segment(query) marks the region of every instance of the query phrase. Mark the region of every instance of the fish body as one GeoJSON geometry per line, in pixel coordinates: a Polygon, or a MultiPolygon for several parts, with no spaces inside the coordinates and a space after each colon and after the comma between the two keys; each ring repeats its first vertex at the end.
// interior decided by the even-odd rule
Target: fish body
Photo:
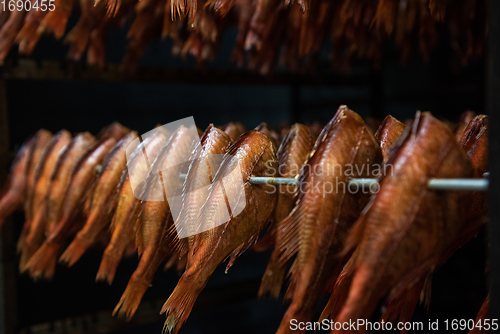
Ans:
{"type": "Polygon", "coordinates": [[[376,133],[375,134],[375,138],[379,140],[385,162],[387,160],[390,154],[391,149],[399,137],[404,131],[406,129],[406,125],[390,115],[388,115],[380,125],[376,133]]]}
{"type": "Polygon", "coordinates": [[[7,217],[11,215],[14,211],[20,207],[25,199],[25,191],[26,187],[29,158],[34,145],[35,145],[35,138],[31,137],[23,144],[16,156],[12,165],[9,175],[0,195],[0,227],[7,217]]]}
{"type": "Polygon", "coordinates": [[[122,176],[118,186],[119,192],[117,206],[113,216],[110,228],[111,235],[111,239],[104,252],[103,257],[95,280],[107,280],[110,285],[112,283],[118,265],[128,245],[134,242],[136,221],[141,211],[141,201],[138,192],[133,191],[140,186],[132,187],[131,174],[140,181],[146,179],[151,164],[156,158],[171,134],[163,130],[161,131],[156,131],[136,146],[130,147],[129,157],[127,163],[127,168],[122,176]]]}
{"type": "Polygon", "coordinates": [[[68,228],[68,221],[74,214],[74,209],[79,203],[80,197],[84,192],[88,184],[84,183],[88,179],[82,177],[84,173],[78,173],[83,165],[88,172],[93,172],[88,165],[82,162],[88,157],[91,145],[94,143],[94,138],[90,133],[86,132],[74,137],[60,157],[52,174],[45,212],[47,238],[42,245],[27,263],[26,267],[32,276],[36,278],[44,276],[50,279],[53,275],[58,254],[59,246],[65,239],[68,228]]]}
{"type": "Polygon", "coordinates": [[[291,280],[287,293],[293,299],[276,333],[291,333],[290,322],[293,318],[299,321],[311,321],[318,301],[322,294],[326,292],[326,288],[331,278],[339,273],[346,260],[340,254],[343,248],[343,242],[349,231],[368,201],[371,194],[365,189],[354,189],[349,186],[349,178],[372,178],[382,163],[382,153],[377,140],[359,115],[345,106],[341,106],[334,117],[323,130],[318,139],[309,159],[303,166],[299,176],[300,183],[297,202],[293,210],[283,222],[283,235],[278,246],[282,251],[280,259],[284,264],[296,253],[297,255],[290,270],[291,280]]]}
{"type": "Polygon", "coordinates": [[[277,161],[273,144],[268,137],[257,131],[253,130],[245,133],[228,150],[215,176],[209,192],[209,196],[200,213],[197,224],[200,228],[207,227],[202,233],[196,235],[188,253],[186,269],[173,292],[164,305],[161,312],[166,314],[167,319],[165,323],[164,331],[168,333],[176,333],[187,318],[198,295],[204,287],[213,272],[226,258],[230,257],[226,270],[230,268],[239,255],[245,251],[255,241],[271,214],[277,201],[277,194],[271,185],[253,185],[248,182],[251,176],[276,176],[277,161]],[[242,188],[232,186],[240,182],[243,181],[242,188]],[[220,225],[224,221],[228,221],[220,225]]]}
{"type": "Polygon", "coordinates": [[[136,227],[136,243],[140,259],[137,269],[133,273],[123,294],[113,313],[130,319],[137,309],[144,293],[150,285],[159,266],[172,252],[171,241],[168,236],[173,224],[173,220],[167,199],[170,190],[181,189],[183,182],[180,178],[180,174],[186,174],[188,165],[182,163],[188,161],[198,138],[198,129],[180,126],[172,135],[163,147],[152,165],[147,177],[147,184],[142,205],[142,211],[136,227]]]}
{"type": "Polygon", "coordinates": [[[116,207],[117,197],[118,193],[117,190],[123,171],[126,167],[126,150],[128,145],[137,138],[137,133],[133,131],[120,140],[105,158],[101,168],[101,172],[92,195],[88,218],[83,228],[78,232],[73,241],[65,251],[61,257],[60,261],[66,263],[70,268],[95,241],[101,231],[110,220],[116,207]]]}
{"type": "Polygon", "coordinates": [[[209,186],[215,175],[214,166],[218,166],[222,160],[223,155],[232,143],[230,136],[225,132],[215,127],[211,124],[202,135],[200,141],[196,146],[191,157],[191,163],[185,181],[182,197],[182,206],[178,218],[175,223],[175,230],[171,230],[178,235],[173,239],[178,241],[178,256],[181,257],[188,251],[188,246],[192,245],[196,234],[200,233],[196,224],[199,213],[207,199],[209,194],[209,186]]]}
{"type": "MultiPolygon", "coordinates": [[[[291,129],[284,138],[278,150],[278,175],[281,177],[293,178],[297,176],[304,163],[308,158],[314,144],[311,132],[307,126],[297,123],[291,127],[291,129]]],[[[284,228],[281,224],[292,210],[295,204],[297,186],[278,186],[279,193],[276,207],[272,217],[271,232],[265,235],[263,239],[267,237],[272,241],[271,245],[275,243],[280,244],[283,237],[283,233],[284,228]]],[[[287,268],[279,260],[281,252],[279,247],[275,247],[272,254],[261,284],[259,291],[259,297],[268,293],[274,298],[278,298],[287,268]]],[[[261,239],[256,246],[263,241],[261,239]]]]}
{"type": "Polygon", "coordinates": [[[241,123],[237,122],[230,122],[221,128],[223,131],[228,134],[232,141],[233,141],[237,140],[240,135],[245,132],[245,128],[241,123]]]}
{"type": "MultiPolygon", "coordinates": [[[[469,159],[456,140],[454,135],[445,124],[437,120],[429,113],[417,113],[416,119],[400,138],[387,163],[393,166],[392,172],[385,175],[380,182],[380,191],[374,196],[361,215],[346,242],[345,251],[355,249],[345,275],[352,277],[347,298],[335,320],[342,322],[351,319],[360,319],[369,318],[379,301],[387,294],[389,304],[414,287],[419,290],[418,286],[439,261],[446,249],[452,245],[465,227],[468,197],[467,192],[450,191],[446,192],[428,190],[427,186],[429,178],[466,178],[471,176],[473,171],[469,159]]],[[[401,313],[411,315],[414,311],[411,309],[401,313]]],[[[417,301],[409,308],[414,308],[417,301]]]]}
{"type": "Polygon", "coordinates": [[[72,139],[72,135],[67,130],[61,130],[52,137],[46,148],[36,173],[34,184],[34,190],[32,196],[32,206],[33,214],[30,225],[22,244],[18,244],[21,255],[19,268],[22,272],[27,262],[43,242],[45,235],[45,216],[46,204],[51,183],[51,177],[59,159],[72,139]]]}
{"type": "Polygon", "coordinates": [[[29,156],[26,174],[25,197],[24,205],[25,221],[21,234],[19,238],[17,248],[20,250],[29,231],[33,216],[33,200],[36,175],[45,150],[52,137],[52,133],[44,129],[40,129],[35,135],[33,139],[34,143],[29,156]]]}

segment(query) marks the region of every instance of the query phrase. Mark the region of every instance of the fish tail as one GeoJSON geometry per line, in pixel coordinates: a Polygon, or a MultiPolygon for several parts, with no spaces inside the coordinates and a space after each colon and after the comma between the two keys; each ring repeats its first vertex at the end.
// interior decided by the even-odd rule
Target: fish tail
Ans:
{"type": "Polygon", "coordinates": [[[292,302],[285,313],[283,317],[280,325],[275,334],[290,334],[305,333],[305,329],[301,330],[300,329],[292,330],[291,328],[292,320],[296,320],[298,322],[306,322],[311,320],[311,318],[302,312],[302,306],[295,302],[292,302]]]}
{"type": "Polygon", "coordinates": [[[173,334],[177,333],[181,326],[187,319],[199,294],[206,284],[206,280],[202,281],[187,272],[185,272],[181,277],[173,292],[163,306],[160,313],[165,313],[166,319],[163,329],[163,334],[173,334]]]}
{"type": "Polygon", "coordinates": [[[150,280],[144,278],[143,275],[136,272],[134,272],[119,302],[115,308],[113,312],[113,317],[118,313],[118,317],[126,317],[129,321],[135,313],[141,301],[144,294],[151,284],[150,280]]]}
{"type": "Polygon", "coordinates": [[[117,268],[122,258],[123,250],[118,249],[115,247],[107,247],[105,251],[96,277],[96,281],[107,281],[110,286],[114,279],[117,268]]]}
{"type": "Polygon", "coordinates": [[[36,280],[40,278],[45,278],[49,280],[53,278],[55,271],[56,266],[60,247],[58,244],[50,242],[45,242],[34,254],[31,258],[26,265],[25,270],[28,270],[31,276],[36,280]]]}
{"type": "Polygon", "coordinates": [[[374,293],[373,288],[375,283],[371,281],[372,279],[373,268],[368,264],[363,263],[358,266],[354,275],[350,289],[346,301],[342,307],[340,312],[335,321],[343,323],[350,320],[355,321],[363,318],[367,315],[371,314],[371,312],[376,306],[378,299],[373,297],[374,293]]]}
{"type": "MultiPolygon", "coordinates": [[[[390,300],[384,312],[381,317],[381,320],[385,321],[396,322],[396,321],[403,322],[407,322],[411,321],[412,316],[420,298],[424,284],[424,280],[421,280],[416,284],[411,287],[402,294],[398,298],[390,300]]],[[[409,331],[404,329],[400,331],[401,334],[405,334],[409,331]]]]}
{"type": "Polygon", "coordinates": [[[334,319],[337,317],[338,313],[345,302],[347,298],[349,292],[349,288],[352,281],[352,275],[347,272],[345,268],[339,276],[336,281],[331,295],[327,304],[320,317],[320,321],[327,319],[334,319]]]}
{"type": "Polygon", "coordinates": [[[267,295],[274,299],[278,299],[281,291],[286,273],[286,266],[283,266],[279,261],[275,255],[274,257],[275,251],[268,264],[261,283],[258,293],[258,297],[261,298],[267,295]]]}
{"type": "Polygon", "coordinates": [[[69,267],[73,266],[93,243],[93,242],[77,234],[77,235],[62,255],[58,261],[65,264],[69,267]]]}
{"type": "Polygon", "coordinates": [[[38,33],[42,33],[46,30],[51,31],[55,35],[56,39],[60,39],[64,34],[69,16],[65,11],[59,10],[55,10],[48,13],[42,21],[37,31],[38,33]]]}

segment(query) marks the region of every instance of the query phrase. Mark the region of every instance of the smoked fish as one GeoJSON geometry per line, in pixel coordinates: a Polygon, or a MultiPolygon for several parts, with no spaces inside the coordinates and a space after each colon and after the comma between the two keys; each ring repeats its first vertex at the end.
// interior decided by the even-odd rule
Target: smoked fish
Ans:
{"type": "MultiPolygon", "coordinates": [[[[311,132],[308,127],[299,123],[293,125],[288,133],[284,138],[278,150],[277,156],[278,160],[278,175],[281,177],[296,177],[299,173],[303,165],[307,160],[314,144],[311,132]]],[[[295,204],[297,187],[293,186],[277,186],[278,198],[276,207],[272,217],[271,228],[270,233],[266,234],[262,239],[268,238],[273,240],[271,244],[280,244],[281,240],[284,236],[282,232],[285,227],[281,225],[284,220],[292,210],[295,204]]],[[[261,286],[259,290],[259,298],[269,293],[273,298],[278,299],[287,269],[279,260],[281,252],[277,245],[274,249],[262,280],[261,286]]],[[[261,239],[256,247],[263,241],[261,239]]]]}
{"type": "Polygon", "coordinates": [[[66,238],[72,226],[73,220],[77,215],[82,204],[82,198],[86,192],[93,175],[96,165],[100,163],[115,141],[114,139],[106,140],[102,145],[94,144],[93,148],[90,147],[94,142],[94,138],[89,132],[78,134],[73,139],[59,159],[51,178],[51,184],[46,205],[46,218],[48,237],[27,263],[26,268],[35,279],[42,277],[49,279],[53,277],[60,247],[66,238]]]}
{"type": "Polygon", "coordinates": [[[33,216],[27,232],[22,244],[18,244],[21,255],[19,268],[22,273],[27,262],[43,242],[45,235],[45,215],[46,205],[51,184],[51,177],[59,159],[72,139],[72,135],[67,130],[61,130],[52,137],[46,148],[36,173],[34,184],[32,203],[33,216]]]}
{"type": "Polygon", "coordinates": [[[390,115],[388,115],[383,121],[375,134],[375,138],[379,141],[382,150],[384,161],[388,161],[387,160],[390,154],[391,149],[399,137],[404,131],[406,129],[406,125],[390,115]]]}
{"type": "Polygon", "coordinates": [[[159,266],[173,252],[172,241],[167,237],[174,222],[172,217],[167,199],[170,191],[181,190],[183,182],[180,178],[180,174],[185,174],[189,165],[181,163],[189,160],[194,147],[199,139],[197,129],[181,125],[172,135],[163,147],[152,165],[147,177],[147,185],[144,199],[142,203],[142,211],[136,227],[136,243],[140,259],[138,266],[134,272],[119,302],[113,311],[113,315],[126,316],[129,320],[136,311],[145,292],[150,285],[159,266]]]}
{"type": "Polygon", "coordinates": [[[140,181],[146,179],[150,166],[155,160],[164,145],[169,138],[171,134],[163,129],[160,131],[156,131],[145,139],[134,148],[130,148],[130,157],[127,162],[127,168],[121,178],[118,188],[119,190],[117,206],[110,227],[111,239],[104,252],[102,260],[96,277],[96,281],[106,280],[110,284],[112,283],[119,263],[126,249],[131,243],[135,244],[135,229],[136,223],[142,208],[138,193],[134,193],[130,178],[131,174],[140,181]]]}
{"type": "Polygon", "coordinates": [[[25,199],[25,192],[27,180],[27,176],[29,157],[35,143],[35,137],[33,136],[26,140],[20,149],[15,158],[5,185],[4,185],[0,194],[0,227],[7,217],[11,215],[14,211],[20,207],[25,199]]]}
{"type": "Polygon", "coordinates": [[[129,144],[138,137],[137,132],[132,131],[118,142],[105,158],[101,167],[101,171],[91,199],[91,204],[88,217],[84,226],[77,234],[72,242],[68,247],[60,258],[60,262],[66,263],[70,267],[75,263],[96,240],[99,234],[110,220],[116,207],[117,197],[117,187],[120,181],[123,171],[126,167],[126,150],[129,144]]]}
{"type": "MultiPolygon", "coordinates": [[[[351,281],[347,298],[334,320],[340,322],[369,318],[379,301],[388,294],[388,305],[393,300],[401,300],[400,297],[414,289],[420,294],[420,290],[425,286],[425,278],[441,260],[444,252],[453,245],[466,227],[469,193],[461,191],[433,191],[428,189],[428,179],[433,178],[466,178],[472,176],[473,170],[469,159],[446,124],[439,121],[429,113],[417,113],[416,118],[400,138],[386,163],[393,166],[392,172],[384,175],[380,181],[380,189],[363,211],[346,241],[344,254],[354,251],[345,272],[351,281]]],[[[417,300],[399,305],[407,309],[399,312],[404,316],[413,313],[417,300]]],[[[388,313],[385,318],[395,320],[388,313]]]]}
{"type": "Polygon", "coordinates": [[[349,178],[372,178],[381,173],[382,153],[378,142],[369,128],[358,114],[344,106],[340,106],[336,114],[323,130],[317,140],[314,148],[300,172],[298,197],[295,207],[282,223],[284,235],[277,246],[282,252],[279,260],[284,264],[295,254],[297,254],[290,270],[290,283],[287,294],[292,300],[276,333],[293,333],[289,323],[293,319],[300,321],[311,321],[319,299],[326,291],[331,278],[337,276],[347,259],[339,255],[342,251],[345,238],[364,207],[368,203],[371,193],[366,189],[353,188],[349,184],[349,178]]]}
{"type": "Polygon", "coordinates": [[[179,329],[186,320],[190,313],[198,295],[203,289],[212,273],[226,258],[231,257],[225,271],[232,266],[235,261],[249,246],[253,244],[273,211],[277,200],[277,194],[270,185],[253,185],[248,182],[251,176],[276,176],[277,160],[273,144],[268,137],[257,131],[253,130],[241,135],[236,143],[229,148],[214,178],[210,189],[209,196],[202,209],[198,218],[198,227],[207,227],[216,226],[196,235],[192,245],[189,250],[186,269],[173,292],[164,305],[161,312],[166,314],[166,320],[164,328],[165,333],[177,333],[179,329]],[[243,189],[231,186],[243,181],[243,189]],[[220,225],[221,221],[228,221],[220,225]]]}

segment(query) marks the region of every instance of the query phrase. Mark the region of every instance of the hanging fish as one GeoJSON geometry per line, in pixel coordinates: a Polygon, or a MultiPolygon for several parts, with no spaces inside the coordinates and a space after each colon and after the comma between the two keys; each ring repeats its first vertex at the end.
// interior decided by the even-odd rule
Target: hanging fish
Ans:
{"type": "Polygon", "coordinates": [[[251,176],[274,176],[277,168],[277,162],[273,144],[268,137],[255,130],[245,133],[230,147],[213,180],[208,197],[198,217],[197,225],[205,231],[195,236],[192,245],[189,250],[186,269],[173,292],[164,305],[161,312],[166,314],[166,320],[164,330],[168,333],[176,333],[189,316],[197,297],[204,287],[213,272],[226,258],[230,257],[226,270],[230,268],[238,257],[250,246],[254,243],[272,212],[276,203],[277,197],[276,191],[271,185],[253,185],[248,182],[251,176]],[[243,181],[242,189],[233,186],[241,183],[243,181]],[[235,217],[232,212],[240,212],[235,217]],[[228,222],[219,225],[223,220],[228,222]]]}
{"type": "Polygon", "coordinates": [[[34,190],[32,196],[32,205],[33,215],[25,237],[22,243],[18,243],[18,248],[21,253],[19,268],[22,273],[26,264],[31,257],[43,242],[45,235],[45,215],[46,205],[51,184],[50,180],[59,159],[70,142],[72,137],[70,133],[65,130],[61,130],[52,137],[46,148],[36,173],[34,184],[34,190]]]}
{"type": "Polygon", "coordinates": [[[126,166],[126,150],[129,144],[138,137],[137,132],[132,131],[117,143],[104,160],[98,180],[95,189],[91,198],[91,205],[88,218],[84,226],[77,234],[72,242],[61,256],[60,262],[66,263],[70,268],[96,240],[99,234],[110,220],[116,207],[117,197],[117,189],[122,173],[126,166]]]}

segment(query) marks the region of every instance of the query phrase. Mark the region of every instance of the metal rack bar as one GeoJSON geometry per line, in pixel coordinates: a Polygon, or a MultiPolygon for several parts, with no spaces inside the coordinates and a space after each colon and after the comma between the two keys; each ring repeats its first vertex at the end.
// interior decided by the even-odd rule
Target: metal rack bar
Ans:
{"type": "MultiPolygon", "coordinates": [[[[488,191],[489,181],[488,179],[431,179],[429,182],[429,189],[438,190],[454,190],[477,191],[488,191]]],[[[295,178],[271,177],[252,177],[249,182],[253,184],[287,185],[298,185],[299,181],[295,178]]],[[[378,180],[373,178],[361,178],[359,179],[351,179],[348,183],[369,187],[378,183],[378,180]]]]}

